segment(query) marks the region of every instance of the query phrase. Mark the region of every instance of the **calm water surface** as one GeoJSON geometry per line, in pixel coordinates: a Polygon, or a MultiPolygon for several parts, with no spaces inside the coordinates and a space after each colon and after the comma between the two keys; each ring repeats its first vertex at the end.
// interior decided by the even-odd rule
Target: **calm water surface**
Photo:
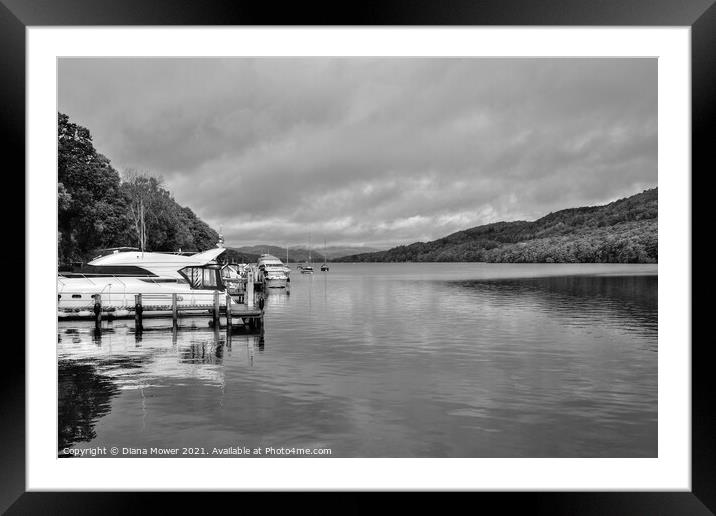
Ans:
{"type": "Polygon", "coordinates": [[[180,319],[181,328],[173,333],[170,320],[148,320],[141,336],[134,333],[132,321],[105,322],[100,336],[89,323],[63,322],[58,325],[59,449],[91,447],[272,447],[331,448],[333,457],[653,457],[657,455],[657,265],[371,264],[331,264],[330,272],[307,276],[293,270],[290,296],[281,290],[271,291],[266,299],[265,330],[262,335],[232,335],[210,328],[208,318],[180,319]]]}

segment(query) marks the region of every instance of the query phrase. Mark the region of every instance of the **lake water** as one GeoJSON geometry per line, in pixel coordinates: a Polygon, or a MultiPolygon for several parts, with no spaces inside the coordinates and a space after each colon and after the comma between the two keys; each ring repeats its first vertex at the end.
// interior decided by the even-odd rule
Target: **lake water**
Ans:
{"type": "Polygon", "coordinates": [[[180,448],[212,455],[214,447],[236,455],[243,448],[264,448],[330,449],[332,457],[657,457],[657,265],[429,264],[330,264],[330,272],[308,276],[293,270],[290,295],[281,290],[270,291],[266,299],[264,335],[231,334],[209,327],[209,318],[181,319],[179,331],[171,331],[171,320],[146,320],[144,333],[135,335],[133,321],[103,322],[103,331],[97,335],[90,322],[58,322],[59,454],[90,447],[147,448],[180,448]]]}

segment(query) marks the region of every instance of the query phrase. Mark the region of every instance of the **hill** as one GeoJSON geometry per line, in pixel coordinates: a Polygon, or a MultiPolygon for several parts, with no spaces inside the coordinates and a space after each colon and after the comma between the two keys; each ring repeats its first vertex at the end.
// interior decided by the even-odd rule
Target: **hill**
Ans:
{"type": "Polygon", "coordinates": [[[226,252],[220,256],[219,260],[223,262],[236,263],[257,263],[260,254],[255,253],[249,253],[245,252],[240,248],[226,247],[226,252]]]}
{"type": "MultiPolygon", "coordinates": [[[[325,251],[325,258],[330,261],[344,256],[356,254],[360,252],[377,252],[379,249],[367,247],[347,246],[331,246],[324,248],[320,246],[311,249],[311,257],[314,262],[323,260],[325,251]]],[[[272,245],[255,245],[253,246],[244,246],[233,249],[239,253],[259,255],[266,253],[273,255],[285,262],[286,258],[286,248],[272,245]]],[[[308,260],[308,249],[301,247],[288,247],[289,262],[303,262],[308,260]]]]}
{"type": "Polygon", "coordinates": [[[431,262],[460,261],[521,263],[657,263],[658,257],[658,190],[655,188],[605,205],[566,209],[549,214],[535,221],[498,222],[460,231],[431,242],[419,242],[379,252],[365,253],[342,257],[335,261],[350,262],[431,262]]]}

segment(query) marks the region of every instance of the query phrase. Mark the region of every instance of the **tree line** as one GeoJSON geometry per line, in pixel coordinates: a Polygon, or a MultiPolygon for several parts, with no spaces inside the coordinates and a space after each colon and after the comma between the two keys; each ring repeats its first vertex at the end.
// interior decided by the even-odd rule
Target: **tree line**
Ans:
{"type": "Polygon", "coordinates": [[[218,240],[218,233],[197,217],[190,208],[180,206],[158,178],[149,173],[130,170],[124,172],[123,177],[112,166],[109,159],[95,150],[89,130],[70,121],[67,115],[58,112],[58,253],[60,267],[78,261],[85,262],[93,258],[99,249],[128,246],[153,251],[199,251],[214,247],[218,240]]]}
{"type": "Polygon", "coordinates": [[[341,258],[335,261],[354,262],[432,262],[462,261],[527,263],[658,263],[658,189],[654,188],[635,195],[606,205],[568,209],[549,214],[533,222],[522,221],[493,223],[458,232],[432,242],[419,242],[379,252],[358,254],[341,258]]]}

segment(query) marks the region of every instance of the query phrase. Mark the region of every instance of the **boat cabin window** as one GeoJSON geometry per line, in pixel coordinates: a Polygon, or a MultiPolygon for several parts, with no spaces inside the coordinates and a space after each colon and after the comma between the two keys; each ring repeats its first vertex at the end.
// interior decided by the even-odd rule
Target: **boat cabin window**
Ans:
{"type": "Polygon", "coordinates": [[[204,267],[185,267],[179,271],[187,280],[192,288],[197,289],[223,289],[223,284],[220,277],[220,270],[216,268],[204,267]]]}
{"type": "Polygon", "coordinates": [[[61,274],[66,277],[73,277],[73,275],[88,275],[100,277],[105,276],[125,276],[130,277],[134,276],[143,277],[155,277],[156,275],[146,269],[132,265],[86,265],[73,268],[72,272],[62,272],[61,274]]]}
{"type": "Polygon", "coordinates": [[[127,252],[138,251],[141,249],[134,247],[117,247],[113,248],[110,248],[98,250],[100,254],[93,259],[98,259],[98,258],[112,254],[117,254],[121,252],[127,252]]]}

